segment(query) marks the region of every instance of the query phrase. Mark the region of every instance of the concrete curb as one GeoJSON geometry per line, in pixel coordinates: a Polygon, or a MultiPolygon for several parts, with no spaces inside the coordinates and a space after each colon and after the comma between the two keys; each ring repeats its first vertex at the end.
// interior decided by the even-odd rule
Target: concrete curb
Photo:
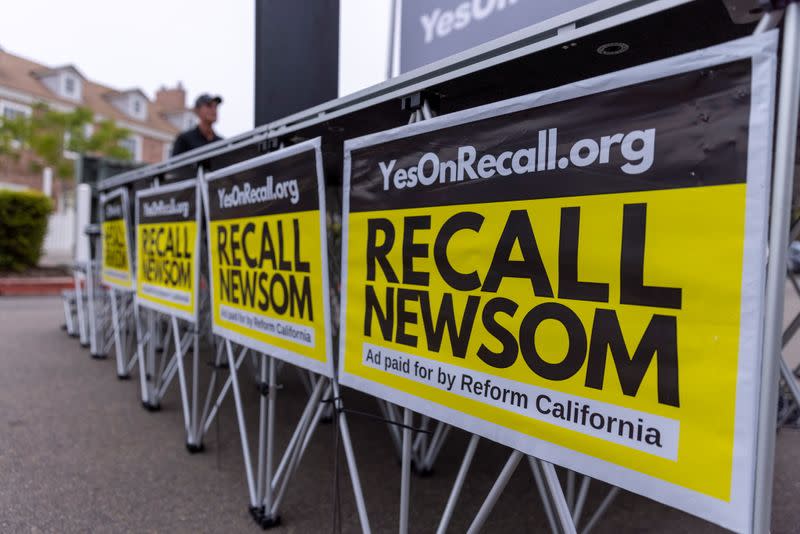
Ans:
{"type": "Polygon", "coordinates": [[[16,277],[0,278],[0,296],[44,296],[59,295],[63,290],[74,288],[74,278],[65,276],[63,277],[54,277],[36,278],[16,277]]]}

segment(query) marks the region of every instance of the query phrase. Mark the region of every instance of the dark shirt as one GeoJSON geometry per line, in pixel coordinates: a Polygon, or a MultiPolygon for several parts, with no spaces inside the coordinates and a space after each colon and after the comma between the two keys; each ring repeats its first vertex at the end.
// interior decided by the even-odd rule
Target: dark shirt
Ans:
{"type": "Polygon", "coordinates": [[[179,134],[174,141],[171,155],[174,156],[200,147],[221,139],[214,131],[212,139],[207,139],[200,130],[198,126],[179,134]]]}

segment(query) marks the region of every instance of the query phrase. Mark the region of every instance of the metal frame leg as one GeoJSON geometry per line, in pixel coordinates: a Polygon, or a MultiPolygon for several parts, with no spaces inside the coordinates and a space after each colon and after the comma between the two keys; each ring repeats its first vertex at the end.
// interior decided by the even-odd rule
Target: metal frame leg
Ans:
{"type": "MultiPolygon", "coordinates": [[[[337,401],[338,424],[350,476],[360,522],[363,534],[369,534],[371,530],[366,509],[366,505],[361,484],[354,450],[346,416],[343,410],[341,401],[337,401]]],[[[332,383],[333,394],[335,399],[341,399],[340,387],[337,380],[333,378],[332,383]]],[[[335,451],[337,455],[339,451],[335,451]]]]}
{"type": "Polygon", "coordinates": [[[387,421],[387,426],[391,440],[392,441],[397,458],[400,459],[402,455],[401,433],[396,425],[399,420],[396,413],[394,405],[376,397],[377,403],[385,420],[387,421]]]}
{"type": "MultiPolygon", "coordinates": [[[[213,421],[217,415],[220,407],[232,384],[232,377],[229,375],[225,383],[221,389],[213,406],[207,417],[204,417],[204,423],[201,438],[207,434],[213,421]]],[[[236,361],[236,370],[238,371],[245,360],[250,351],[246,347],[242,347],[240,354],[236,361]]],[[[221,345],[224,347],[226,342],[221,345]]]]}
{"type": "Polygon", "coordinates": [[[542,504],[551,532],[557,533],[558,529],[552,504],[547,490],[545,485],[544,478],[539,465],[535,458],[529,456],[528,459],[530,466],[538,492],[542,500],[542,504]]]}
{"type": "Polygon", "coordinates": [[[70,292],[66,291],[62,293],[62,301],[64,309],[66,330],[68,335],[72,337],[76,335],[75,320],[72,310],[73,309],[74,289],[70,292]]]}
{"type": "Polygon", "coordinates": [[[768,532],[771,524],[771,516],[775,445],[775,423],[778,397],[777,388],[781,356],[782,322],[785,282],[786,254],[791,201],[791,191],[794,175],[798,109],[800,105],[800,4],[788,3],[784,15],[783,38],[778,97],[775,144],[774,169],[770,211],[769,246],[770,255],[767,270],[764,345],[762,366],[760,374],[754,503],[754,514],[752,530],[756,532],[768,532]]]}
{"type": "Polygon", "coordinates": [[[146,365],[147,376],[149,409],[158,409],[160,405],[155,387],[156,373],[156,348],[159,340],[158,331],[158,321],[156,317],[156,312],[152,310],[148,310],[147,317],[147,328],[149,335],[149,342],[147,345],[146,359],[147,367],[146,365]]]}
{"type": "Polygon", "coordinates": [[[236,363],[234,359],[233,351],[230,340],[225,341],[228,362],[230,369],[230,374],[236,408],[237,417],[245,466],[251,509],[256,509],[259,505],[256,493],[251,458],[244,413],[237,374],[236,363]]]}
{"type": "Polygon", "coordinates": [[[554,512],[558,523],[562,532],[566,534],[576,534],[576,529],[571,515],[569,506],[560,484],[555,468],[552,463],[537,459],[543,475],[545,484],[548,490],[549,495],[552,500],[554,512]]]}
{"type": "Polygon", "coordinates": [[[117,291],[112,287],[110,290],[111,310],[112,316],[112,326],[114,338],[117,372],[117,376],[120,378],[126,377],[124,355],[124,346],[121,332],[120,315],[118,306],[117,291]]]}
{"type": "MultiPolygon", "coordinates": [[[[190,416],[191,408],[189,404],[187,386],[183,359],[184,351],[177,318],[171,315],[171,321],[174,341],[175,345],[175,354],[178,370],[178,375],[180,387],[180,392],[183,411],[185,429],[187,437],[187,443],[191,443],[192,439],[192,433],[190,416]]],[[[165,351],[164,357],[166,357],[166,346],[165,351]]]]}
{"type": "MultiPolygon", "coordinates": [[[[258,448],[257,480],[256,489],[256,499],[261,503],[264,499],[264,481],[266,469],[264,465],[266,454],[266,435],[267,433],[266,428],[267,408],[266,410],[267,397],[270,391],[262,392],[259,399],[259,425],[258,448]]],[[[267,384],[267,357],[262,355],[260,365],[260,382],[263,386],[267,384]]]]}
{"type": "Polygon", "coordinates": [[[449,525],[451,519],[462,490],[464,482],[469,471],[480,438],[477,434],[472,434],[453,486],[440,522],[436,532],[438,534],[445,534],[449,525]]]}
{"type": "Polygon", "coordinates": [[[283,476],[277,485],[277,489],[271,509],[264,508],[268,514],[267,518],[275,521],[279,521],[278,509],[284,497],[290,481],[299,463],[301,455],[302,447],[301,446],[306,433],[310,428],[311,418],[310,416],[313,409],[320,401],[326,382],[325,380],[319,380],[316,386],[312,396],[309,400],[308,405],[312,408],[303,415],[309,415],[299,422],[300,431],[299,436],[292,451],[286,468],[283,476]]]}
{"type": "Polygon", "coordinates": [[[87,312],[84,306],[84,292],[82,281],[85,285],[86,275],[79,271],[74,274],[76,302],[76,308],[78,323],[78,328],[79,338],[81,346],[85,347],[89,347],[89,335],[87,317],[86,319],[87,312]]]}
{"type": "Polygon", "coordinates": [[[400,512],[399,529],[400,534],[407,534],[408,530],[410,491],[410,481],[412,458],[412,433],[411,429],[412,421],[412,411],[407,408],[403,408],[403,427],[401,470],[400,512]]]}
{"type": "Polygon", "coordinates": [[[452,427],[444,422],[439,422],[428,447],[427,452],[423,460],[423,469],[429,472],[432,470],[436,460],[447,438],[452,427]]]}
{"type": "Polygon", "coordinates": [[[224,345],[221,341],[216,344],[216,346],[214,365],[205,399],[204,406],[200,420],[198,422],[198,438],[201,443],[206,431],[206,422],[208,417],[212,399],[216,385],[218,369],[220,368],[222,351],[223,351],[224,345]]]}
{"type": "Polygon", "coordinates": [[[307,426],[307,421],[312,418],[315,407],[319,401],[320,395],[318,394],[324,386],[324,379],[320,379],[316,383],[300,417],[294,431],[271,481],[273,489],[277,488],[285,476],[289,476],[288,471],[295,449],[304,439],[304,430],[307,426]]]}
{"type": "Polygon", "coordinates": [[[509,457],[500,474],[496,480],[487,497],[482,505],[468,530],[468,534],[477,534],[482,528],[488,518],[489,514],[494,507],[499,498],[524,455],[521,451],[514,450],[509,457]]]}
{"type": "Polygon", "coordinates": [[[583,476],[575,505],[572,512],[572,517],[575,524],[576,528],[579,526],[582,513],[587,497],[590,484],[592,480],[590,476],[583,476]]]}
{"type": "Polygon", "coordinates": [[[617,487],[612,487],[595,512],[582,530],[582,534],[589,534],[596,525],[600,519],[605,513],[621,489],[617,487]]]}
{"type": "MultiPolygon", "coordinates": [[[[279,524],[280,518],[277,512],[278,501],[275,497],[274,489],[272,484],[274,463],[273,459],[275,444],[274,439],[275,417],[275,407],[277,398],[277,387],[275,358],[264,354],[262,358],[261,373],[262,383],[266,384],[266,396],[262,395],[260,403],[260,413],[261,423],[266,422],[266,439],[264,457],[260,459],[260,468],[266,471],[258,474],[266,480],[264,489],[260,497],[264,510],[264,515],[262,519],[262,526],[273,526],[279,524]]],[[[264,432],[263,427],[260,432],[264,432]]]]}
{"type": "Polygon", "coordinates": [[[199,345],[200,339],[197,324],[193,324],[192,329],[192,387],[191,422],[190,427],[191,431],[190,448],[190,452],[199,452],[202,448],[201,436],[199,436],[198,401],[199,379],[199,345]]]}
{"type": "Polygon", "coordinates": [[[147,381],[147,374],[145,361],[144,346],[147,343],[149,334],[148,332],[143,332],[143,328],[140,307],[134,301],[134,316],[136,331],[136,353],[139,365],[140,391],[142,402],[145,407],[149,406],[149,401],[147,381]]]}
{"type": "Polygon", "coordinates": [[[97,314],[95,309],[96,301],[96,293],[93,261],[89,260],[86,273],[87,301],[89,336],[90,356],[97,359],[104,357],[99,353],[98,338],[97,314]]]}

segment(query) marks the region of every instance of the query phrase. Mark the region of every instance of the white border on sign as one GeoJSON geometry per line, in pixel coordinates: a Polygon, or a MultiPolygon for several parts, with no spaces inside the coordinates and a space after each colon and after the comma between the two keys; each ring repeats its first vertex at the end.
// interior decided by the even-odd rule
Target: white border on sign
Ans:
{"type": "Polygon", "coordinates": [[[212,328],[213,333],[243,346],[262,352],[286,362],[330,378],[334,376],[332,329],[330,309],[329,265],[327,231],[327,213],[325,199],[325,185],[322,162],[321,147],[321,138],[317,137],[313,139],[272,152],[226,167],[203,176],[202,183],[203,204],[205,213],[209,271],[211,271],[211,244],[208,187],[209,182],[312,150],[315,155],[319,203],[322,269],[323,317],[325,326],[326,358],[329,363],[324,363],[277,346],[254,339],[215,324],[213,320],[216,294],[214,290],[213,273],[209,272],[209,285],[211,297],[212,328]]]}
{"type": "Polygon", "coordinates": [[[136,292],[136,284],[135,270],[132,260],[132,255],[131,244],[129,207],[128,190],[124,187],[120,187],[108,193],[104,193],[100,195],[100,213],[101,233],[105,219],[105,203],[117,197],[121,197],[126,240],[130,282],[131,286],[123,285],[113,278],[106,278],[106,271],[103,266],[103,255],[105,244],[105,238],[101,239],[100,253],[101,277],[101,281],[117,290],[128,292],[136,292]]]}
{"type": "Polygon", "coordinates": [[[339,378],[340,383],[441,420],[526,453],[558,464],[664,503],[733,530],[748,531],[752,528],[756,441],[758,380],[761,366],[766,274],[766,246],[769,184],[771,178],[773,123],[777,65],[777,31],[770,31],[719,45],[547,90],[447,115],[346,141],[344,161],[341,306],[340,326],[346,325],[347,303],[347,269],[351,152],[357,149],[440,129],[577,98],[743,59],[752,58],[751,104],[749,129],[740,329],[731,489],[730,501],[726,502],[662,480],[507,428],[417,397],[344,372],[346,328],[340,334],[339,378]]]}
{"type": "Polygon", "coordinates": [[[161,186],[156,186],[136,192],[135,213],[135,232],[134,241],[137,253],[137,264],[138,266],[139,234],[138,230],[140,215],[139,202],[140,198],[178,191],[184,189],[195,188],[195,220],[197,227],[195,242],[195,254],[193,260],[193,280],[194,304],[192,312],[187,312],[159,304],[139,297],[138,292],[138,282],[135,287],[136,291],[136,305],[183,319],[193,323],[197,323],[200,296],[199,291],[199,273],[200,263],[199,259],[200,249],[200,235],[201,231],[200,220],[200,194],[197,177],[172,184],[161,186]]]}

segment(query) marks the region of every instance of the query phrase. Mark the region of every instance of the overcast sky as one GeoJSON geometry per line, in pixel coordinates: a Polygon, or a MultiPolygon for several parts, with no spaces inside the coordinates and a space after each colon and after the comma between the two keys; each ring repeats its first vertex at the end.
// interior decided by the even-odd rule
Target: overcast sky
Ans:
{"type": "MultiPolygon", "coordinates": [[[[254,0],[140,0],[130,1],[88,0],[5,0],[0,11],[0,46],[7,51],[52,66],[73,64],[88,78],[117,89],[140,88],[152,98],[161,85],[173,86],[180,80],[187,90],[190,102],[201,92],[214,92],[222,95],[225,101],[221,109],[217,129],[225,138],[253,128],[254,98],[254,0]]],[[[340,35],[340,94],[346,94],[382,81],[386,70],[389,0],[341,0],[340,35]]]]}

